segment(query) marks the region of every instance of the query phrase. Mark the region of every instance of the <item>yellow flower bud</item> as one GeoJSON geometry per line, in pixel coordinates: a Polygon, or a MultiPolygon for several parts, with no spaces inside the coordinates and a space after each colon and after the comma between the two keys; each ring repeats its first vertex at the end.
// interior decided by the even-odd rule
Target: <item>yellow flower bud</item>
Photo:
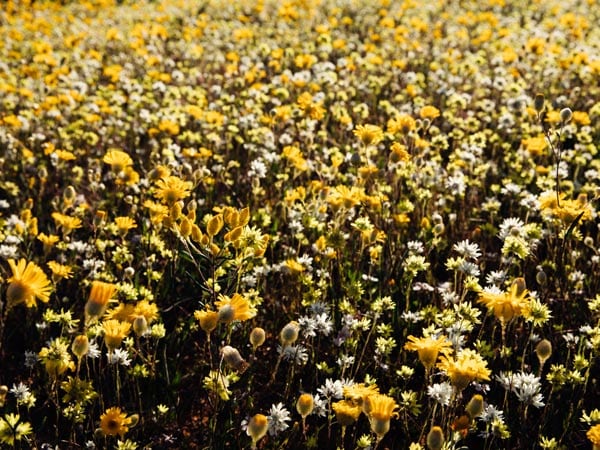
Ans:
{"type": "Polygon", "coordinates": [[[252,440],[252,448],[256,448],[256,444],[266,433],[268,429],[268,422],[267,417],[262,414],[257,414],[252,417],[248,423],[246,431],[248,435],[252,440]]]}
{"type": "Polygon", "coordinates": [[[314,400],[312,395],[308,393],[303,393],[305,394],[301,394],[297,401],[296,406],[297,411],[301,415],[303,419],[312,413],[314,406],[314,400]]]}
{"type": "Polygon", "coordinates": [[[259,347],[265,342],[266,336],[264,329],[260,328],[261,327],[255,327],[250,333],[250,335],[249,339],[254,351],[259,347]]]}

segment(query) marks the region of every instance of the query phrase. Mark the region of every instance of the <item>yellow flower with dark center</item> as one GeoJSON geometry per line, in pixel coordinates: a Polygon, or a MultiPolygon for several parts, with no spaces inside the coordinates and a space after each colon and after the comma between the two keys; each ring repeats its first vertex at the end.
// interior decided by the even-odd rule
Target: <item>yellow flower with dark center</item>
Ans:
{"type": "Polygon", "coordinates": [[[412,351],[417,351],[419,359],[428,371],[432,368],[437,361],[439,354],[450,355],[452,352],[452,345],[445,336],[439,336],[437,339],[430,336],[418,338],[411,335],[407,338],[409,342],[405,343],[404,349],[412,351]]]}
{"type": "Polygon", "coordinates": [[[398,161],[407,162],[410,160],[410,155],[405,145],[398,142],[394,142],[390,147],[391,152],[390,157],[391,162],[400,162],[398,161]]]}
{"type": "Polygon", "coordinates": [[[129,229],[135,228],[137,225],[134,219],[131,218],[126,216],[119,216],[121,217],[116,217],[114,221],[117,227],[119,234],[122,236],[126,235],[129,229]]]}
{"type": "Polygon", "coordinates": [[[50,281],[40,267],[32,262],[28,262],[24,259],[20,259],[17,264],[12,258],[7,261],[12,271],[12,277],[8,278],[9,285],[6,292],[7,304],[7,310],[23,302],[29,308],[37,306],[36,299],[46,303],[49,301],[49,296],[52,289],[50,281]]]}
{"type": "Polygon", "coordinates": [[[387,125],[387,131],[393,134],[398,133],[406,134],[415,129],[416,129],[416,122],[414,118],[406,114],[402,114],[388,120],[387,125]]]}
{"type": "Polygon", "coordinates": [[[441,356],[437,367],[444,371],[450,379],[450,381],[457,390],[461,391],[473,381],[489,381],[491,372],[487,367],[487,363],[483,359],[480,354],[473,350],[469,349],[463,349],[457,353],[456,357],[449,357],[445,355],[441,356]]]}
{"type": "Polygon", "coordinates": [[[104,340],[107,346],[111,351],[117,348],[121,345],[122,341],[128,334],[131,328],[131,324],[127,322],[123,322],[115,319],[111,319],[103,322],[102,324],[102,328],[104,336],[104,340]]]}
{"type": "Polygon", "coordinates": [[[63,278],[67,279],[72,278],[72,268],[69,266],[61,264],[56,261],[49,261],[47,264],[50,269],[55,277],[59,278],[63,278]]]}
{"type": "Polygon", "coordinates": [[[117,435],[122,436],[129,431],[129,427],[132,423],[132,418],[127,416],[127,414],[121,411],[120,407],[113,407],[106,410],[104,414],[101,415],[100,420],[100,427],[103,433],[107,436],[115,436],[117,435]]]}
{"type": "Polygon", "coordinates": [[[127,167],[132,165],[133,161],[131,157],[126,153],[120,150],[116,149],[112,149],[107,152],[103,158],[103,162],[110,165],[112,169],[116,172],[121,172],[127,167]]]}
{"type": "Polygon", "coordinates": [[[496,318],[500,320],[503,326],[507,324],[510,320],[521,315],[528,304],[530,300],[528,296],[528,290],[523,288],[522,278],[517,278],[512,284],[509,292],[503,292],[499,293],[486,291],[481,292],[477,301],[483,304],[493,313],[496,318]]]}
{"type": "Polygon", "coordinates": [[[428,106],[423,106],[420,110],[419,114],[422,119],[427,119],[432,120],[440,116],[440,112],[436,107],[427,105],[428,106]]]}
{"type": "Polygon", "coordinates": [[[54,220],[57,227],[61,228],[64,234],[69,234],[73,230],[81,227],[81,221],[79,218],[70,216],[57,212],[53,212],[51,216],[54,220]]]}
{"type": "Polygon", "coordinates": [[[368,396],[365,400],[365,404],[362,409],[367,412],[371,426],[371,430],[377,435],[377,439],[381,440],[385,434],[389,431],[391,418],[398,415],[395,411],[398,407],[396,401],[391,397],[381,394],[375,394],[368,396]]]}
{"type": "Polygon", "coordinates": [[[156,183],[156,189],[154,193],[154,196],[169,205],[171,205],[180,200],[186,198],[190,195],[190,191],[193,185],[190,181],[185,181],[178,177],[169,175],[160,179],[156,183]]]}
{"type": "Polygon", "coordinates": [[[97,318],[104,314],[107,305],[118,288],[115,284],[94,280],[91,289],[85,308],[85,313],[87,318],[97,318]]]}
{"type": "Polygon", "coordinates": [[[218,309],[219,320],[228,323],[235,321],[244,321],[255,317],[257,312],[255,308],[251,306],[249,300],[238,293],[236,293],[231,297],[222,294],[219,300],[215,303],[218,309]]]}
{"type": "Polygon", "coordinates": [[[378,126],[370,124],[364,125],[359,125],[355,128],[353,132],[361,141],[363,145],[367,146],[376,145],[383,140],[384,136],[383,130],[378,126]]]}

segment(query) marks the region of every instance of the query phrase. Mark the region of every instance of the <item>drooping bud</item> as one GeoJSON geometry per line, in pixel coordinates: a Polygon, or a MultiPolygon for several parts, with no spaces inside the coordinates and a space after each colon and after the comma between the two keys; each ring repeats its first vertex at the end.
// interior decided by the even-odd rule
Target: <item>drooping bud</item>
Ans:
{"type": "Polygon", "coordinates": [[[249,365],[242,357],[237,349],[230,346],[226,346],[221,349],[221,353],[224,361],[230,368],[234,370],[240,374],[246,371],[249,365]]]}

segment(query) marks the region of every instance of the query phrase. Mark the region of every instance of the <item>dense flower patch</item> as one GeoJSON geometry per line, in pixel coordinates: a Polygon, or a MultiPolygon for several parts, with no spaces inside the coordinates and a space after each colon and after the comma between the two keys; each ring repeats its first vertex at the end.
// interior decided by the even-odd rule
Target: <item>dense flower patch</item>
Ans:
{"type": "Polygon", "coordinates": [[[600,262],[597,207],[600,194],[600,100],[599,11],[594,1],[398,1],[380,0],[124,1],[98,0],[57,2],[5,1],[0,15],[0,446],[27,448],[260,448],[527,449],[600,448],[599,363],[600,337],[600,262]]]}

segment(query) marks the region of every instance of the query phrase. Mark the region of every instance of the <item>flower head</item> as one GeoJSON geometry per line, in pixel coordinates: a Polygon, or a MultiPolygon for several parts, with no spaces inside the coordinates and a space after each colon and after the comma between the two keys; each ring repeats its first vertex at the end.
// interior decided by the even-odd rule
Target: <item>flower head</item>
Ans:
{"type": "Polygon", "coordinates": [[[91,289],[85,308],[86,318],[97,318],[103,315],[108,303],[118,288],[115,284],[94,280],[91,289]]]}
{"type": "Polygon", "coordinates": [[[332,404],[332,408],[336,415],[337,420],[343,427],[351,425],[357,420],[362,410],[361,406],[349,401],[345,400],[341,400],[332,404]]]}
{"type": "Polygon", "coordinates": [[[52,289],[50,282],[46,275],[39,266],[32,262],[28,262],[24,259],[20,259],[17,264],[12,258],[8,260],[13,275],[8,279],[9,285],[6,292],[7,302],[7,308],[9,309],[20,303],[24,303],[29,308],[37,306],[36,299],[46,303],[49,301],[49,295],[52,289]]]}
{"type": "Polygon", "coordinates": [[[600,424],[596,424],[589,429],[586,434],[587,437],[593,445],[595,450],[600,447],[600,424]]]}
{"type": "Polygon", "coordinates": [[[371,429],[377,436],[379,440],[389,431],[390,423],[390,419],[398,414],[394,410],[398,408],[396,401],[391,397],[381,394],[372,394],[366,398],[365,404],[362,409],[367,411],[371,426],[371,429]]]}
{"type": "Polygon", "coordinates": [[[61,264],[56,261],[50,261],[46,264],[50,269],[54,277],[59,278],[57,279],[63,278],[68,279],[72,277],[72,269],[70,266],[61,264]]]}
{"type": "Polygon", "coordinates": [[[426,369],[430,370],[436,362],[440,353],[446,355],[450,355],[452,352],[452,345],[444,335],[437,338],[434,338],[430,336],[419,338],[417,338],[411,335],[407,338],[409,342],[405,343],[404,349],[412,351],[417,351],[419,359],[426,369]]]}
{"type": "Polygon", "coordinates": [[[169,175],[160,179],[156,182],[156,188],[154,196],[169,205],[173,205],[174,203],[187,197],[190,195],[190,191],[193,185],[190,181],[185,181],[178,177],[169,175]]]}
{"type": "Polygon", "coordinates": [[[117,348],[121,345],[122,340],[126,337],[130,330],[131,324],[127,322],[124,322],[114,319],[103,321],[102,328],[104,335],[104,340],[109,350],[113,350],[117,348]]]}
{"type": "Polygon", "coordinates": [[[58,212],[53,212],[51,216],[54,220],[57,227],[61,228],[65,235],[69,234],[72,230],[80,228],[82,227],[81,219],[63,214],[58,212]]]}
{"type": "Polygon", "coordinates": [[[126,413],[122,412],[119,407],[113,407],[106,410],[100,417],[100,428],[105,435],[110,436],[114,436],[118,435],[122,436],[129,431],[129,427],[132,423],[132,417],[128,417],[126,413]]]}
{"type": "Polygon", "coordinates": [[[116,149],[110,149],[103,158],[103,162],[110,165],[112,169],[116,172],[121,172],[127,167],[132,165],[133,161],[131,157],[126,153],[120,150],[116,149]]]}
{"type": "Polygon", "coordinates": [[[367,385],[364,383],[358,383],[343,387],[343,394],[346,399],[355,404],[363,408],[367,397],[379,393],[379,389],[375,384],[367,385]]]}
{"type": "Polygon", "coordinates": [[[217,326],[219,318],[218,312],[209,310],[204,310],[202,311],[198,310],[194,312],[194,317],[199,323],[201,328],[209,335],[217,326]]]}
{"type": "Polygon", "coordinates": [[[48,346],[41,349],[38,355],[40,359],[44,364],[46,370],[50,376],[55,378],[62,374],[66,371],[75,369],[75,365],[68,350],[68,343],[61,338],[56,338],[49,342],[48,341],[48,346]]]}
{"type": "Polygon", "coordinates": [[[382,129],[378,126],[370,124],[364,125],[359,125],[355,128],[354,133],[361,141],[365,146],[376,145],[383,140],[384,134],[382,129]]]}
{"type": "Polygon", "coordinates": [[[427,105],[428,106],[423,106],[420,110],[419,114],[422,119],[429,119],[431,120],[436,118],[440,116],[440,112],[436,107],[427,105]]]}
{"type": "Polygon", "coordinates": [[[236,293],[231,297],[222,294],[216,304],[218,310],[219,320],[228,323],[235,321],[244,321],[255,317],[257,312],[255,308],[251,306],[249,300],[238,293],[236,293]]]}
{"type": "Polygon", "coordinates": [[[122,216],[120,217],[116,217],[114,221],[118,231],[121,236],[126,235],[129,229],[135,228],[137,225],[134,219],[126,216],[122,216]]]}
{"type": "Polygon", "coordinates": [[[484,304],[504,325],[512,319],[521,315],[531,299],[528,298],[528,291],[524,288],[524,284],[521,278],[517,278],[511,285],[510,291],[502,293],[498,293],[490,291],[484,291],[479,294],[478,302],[484,304]]]}
{"type": "Polygon", "coordinates": [[[487,363],[483,359],[480,354],[473,350],[469,349],[463,349],[454,357],[450,358],[445,355],[441,356],[440,361],[436,366],[446,372],[451,382],[457,390],[462,391],[470,382],[478,380],[489,380],[491,372],[487,367],[487,363]]]}

